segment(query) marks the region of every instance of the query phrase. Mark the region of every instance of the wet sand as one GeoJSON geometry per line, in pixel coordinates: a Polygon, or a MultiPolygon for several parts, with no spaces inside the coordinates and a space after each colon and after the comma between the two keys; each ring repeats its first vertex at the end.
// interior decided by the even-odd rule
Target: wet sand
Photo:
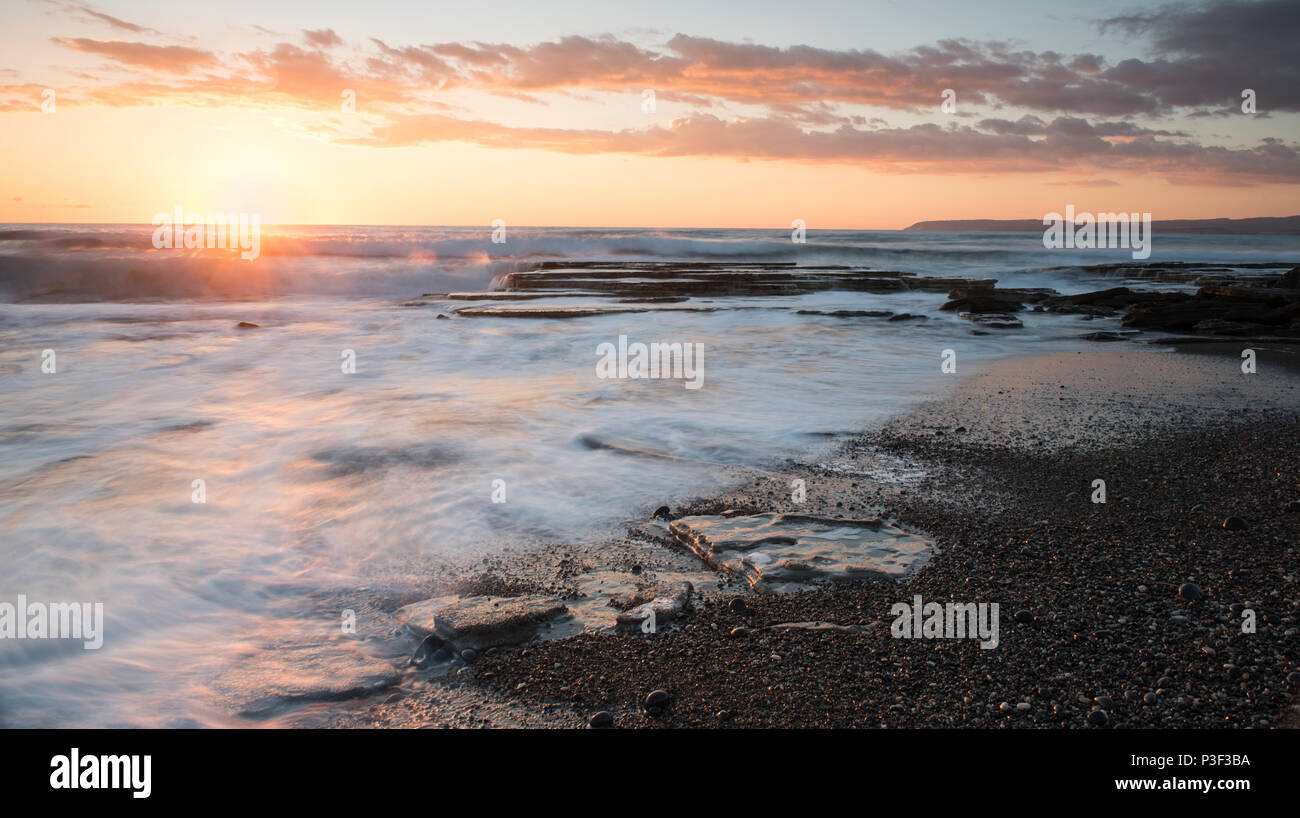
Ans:
{"type": "MultiPolygon", "coordinates": [[[[1256,375],[1241,374],[1240,347],[1211,345],[1181,352],[1127,345],[1093,352],[1004,361],[957,385],[947,396],[863,434],[823,464],[797,464],[670,513],[672,518],[732,509],[748,513],[787,511],[850,519],[872,514],[933,539],[938,551],[920,571],[902,579],[864,579],[792,594],[755,594],[741,581],[718,575],[696,587],[694,610],[657,633],[585,633],[494,650],[433,679],[411,669],[387,702],[366,701],[328,721],[336,726],[585,726],[594,712],[607,711],[616,727],[1265,727],[1286,724],[1288,706],[1300,686],[1296,570],[1300,515],[1285,508],[1300,497],[1300,382],[1291,352],[1260,347],[1256,375]],[[920,594],[926,602],[998,603],[1001,643],[986,651],[973,639],[904,639],[891,637],[892,606],[920,594]],[[807,502],[792,505],[788,483],[799,476],[807,481],[807,502]],[[1205,595],[1197,601],[1178,598],[1183,583],[1194,583],[1205,595]],[[645,708],[648,693],[666,691],[667,705],[645,708]],[[1093,502],[1095,478],[1106,481],[1106,503],[1093,502]],[[1243,633],[1242,611],[1254,612],[1255,633],[1243,633]],[[1224,529],[1229,516],[1242,519],[1244,530],[1224,529]]],[[[618,569],[648,580],[699,575],[698,559],[669,540],[647,543],[655,528],[640,525],[621,543],[573,548],[483,567],[491,576],[555,577],[555,585],[574,587],[618,569]]]]}

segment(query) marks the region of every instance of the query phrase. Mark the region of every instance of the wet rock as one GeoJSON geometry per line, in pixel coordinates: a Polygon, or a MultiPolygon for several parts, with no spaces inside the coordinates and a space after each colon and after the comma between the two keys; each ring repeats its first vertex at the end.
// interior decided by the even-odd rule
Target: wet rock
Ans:
{"type": "Polygon", "coordinates": [[[653,513],[653,517],[657,519],[663,519],[665,520],[670,519],[671,511],[668,506],[664,505],[657,508],[653,513]]]}
{"type": "Polygon", "coordinates": [[[754,515],[708,515],[683,517],[669,525],[675,537],[713,567],[744,577],[751,585],[773,590],[795,590],[824,581],[899,577],[922,562],[930,554],[930,542],[878,520],[839,520],[794,514],[766,513],[754,515]]]}
{"type": "Polygon", "coordinates": [[[1081,336],[1082,339],[1087,340],[1101,342],[1106,342],[1130,340],[1132,336],[1116,332],[1093,332],[1081,336]]]}
{"type": "Polygon", "coordinates": [[[410,657],[407,665],[423,668],[437,661],[443,661],[451,656],[446,650],[443,641],[433,634],[425,636],[410,657]]]}
{"type": "Polygon", "coordinates": [[[1281,306],[1300,296],[1290,290],[1264,287],[1226,286],[1204,286],[1198,290],[1197,295],[1200,299],[1210,297],[1231,302],[1237,301],[1266,304],[1273,306],[1281,306]]]}
{"type": "Polygon", "coordinates": [[[794,314],[803,315],[819,315],[831,317],[848,318],[860,317],[887,318],[894,316],[893,312],[889,310],[833,310],[797,309],[794,314]]]}
{"type": "Polygon", "coordinates": [[[973,322],[983,327],[1001,329],[1023,328],[1023,323],[1012,315],[1004,313],[979,313],[961,312],[958,317],[973,322]]]}
{"type": "Polygon", "coordinates": [[[453,311],[459,316],[472,317],[521,318],[550,319],[567,319],[619,314],[649,312],[647,308],[602,306],[544,307],[520,306],[483,306],[479,307],[463,307],[453,311]]]}
{"type": "Polygon", "coordinates": [[[235,327],[237,329],[243,330],[260,328],[260,325],[253,323],[244,321],[240,321],[235,327]]]}
{"type": "Polygon", "coordinates": [[[888,321],[893,322],[912,320],[928,320],[928,317],[924,315],[908,313],[898,313],[900,314],[891,315],[888,319],[888,321]]]}
{"type": "Polygon", "coordinates": [[[541,623],[566,616],[569,610],[558,598],[536,595],[515,597],[501,597],[483,596],[434,598],[403,607],[397,613],[398,623],[419,637],[432,635],[462,651],[467,649],[482,650],[489,647],[517,644],[532,638],[541,623]]]}
{"type": "Polygon", "coordinates": [[[1025,302],[1041,301],[1055,295],[1055,290],[1035,288],[961,288],[948,293],[950,300],[939,308],[945,311],[962,311],[970,313],[1010,313],[1023,310],[1025,302]]]}
{"type": "Polygon", "coordinates": [[[688,581],[669,589],[655,590],[653,598],[617,616],[616,625],[621,630],[639,630],[649,621],[656,630],[681,619],[684,614],[692,608],[693,586],[688,581]]]}
{"type": "Polygon", "coordinates": [[[787,296],[833,290],[887,293],[911,290],[946,291],[955,287],[992,286],[994,280],[939,276],[918,276],[913,274],[848,267],[799,267],[793,263],[719,262],[652,262],[565,261],[540,263],[532,269],[508,274],[502,279],[505,292],[518,295],[543,294],[552,291],[605,296],[651,303],[694,297],[753,296],[787,296]]]}

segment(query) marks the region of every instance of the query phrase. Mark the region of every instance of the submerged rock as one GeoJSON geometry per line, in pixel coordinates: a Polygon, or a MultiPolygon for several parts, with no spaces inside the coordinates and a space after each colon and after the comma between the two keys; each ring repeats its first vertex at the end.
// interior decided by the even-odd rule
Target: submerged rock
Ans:
{"type": "Polygon", "coordinates": [[[460,652],[468,649],[481,650],[492,647],[516,644],[526,641],[535,634],[541,623],[568,615],[568,609],[561,600],[551,597],[535,595],[516,597],[473,596],[464,598],[452,597],[438,597],[403,607],[397,613],[398,622],[417,637],[424,638],[431,635],[460,652]]]}
{"type": "Polygon", "coordinates": [[[989,312],[981,313],[961,312],[958,317],[973,322],[981,326],[992,328],[1023,328],[1023,323],[1011,314],[989,312]]]}
{"type": "Polygon", "coordinates": [[[395,686],[400,680],[397,670],[387,661],[371,656],[358,640],[336,639],[319,643],[277,644],[256,662],[231,667],[214,681],[214,689],[225,699],[239,702],[234,709],[242,716],[257,718],[271,716],[291,706],[327,701],[340,701],[367,696],[395,686]]]}
{"type": "Polygon", "coordinates": [[[859,317],[888,318],[894,315],[893,311],[885,310],[829,310],[807,309],[797,309],[794,314],[803,315],[818,315],[832,317],[846,318],[859,317]]]}
{"type": "Polygon", "coordinates": [[[897,578],[924,561],[930,552],[930,542],[878,520],[840,520],[794,514],[766,513],[754,515],[704,515],[683,517],[669,525],[673,535],[712,567],[744,577],[753,587],[771,590],[792,590],[825,581],[838,581],[874,577],[897,578]]]}

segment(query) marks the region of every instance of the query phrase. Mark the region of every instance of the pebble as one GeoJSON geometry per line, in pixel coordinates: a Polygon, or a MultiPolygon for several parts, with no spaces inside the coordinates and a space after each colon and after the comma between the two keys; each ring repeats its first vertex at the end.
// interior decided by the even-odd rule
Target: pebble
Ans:
{"type": "Polygon", "coordinates": [[[731,713],[726,710],[721,710],[716,713],[716,717],[718,721],[725,722],[731,720],[731,713]]]}
{"type": "Polygon", "coordinates": [[[1232,531],[1238,531],[1245,530],[1247,527],[1245,520],[1239,517],[1233,516],[1223,520],[1222,526],[1225,530],[1232,531]]]}
{"type": "Polygon", "coordinates": [[[460,655],[463,660],[468,664],[472,664],[478,657],[478,652],[473,649],[467,649],[462,651],[460,655]]]}
{"type": "Polygon", "coordinates": [[[1017,623],[1024,624],[1031,623],[1034,618],[1031,611],[1024,609],[1016,611],[1013,615],[1013,620],[1017,623]]]}
{"type": "Polygon", "coordinates": [[[612,726],[614,720],[612,714],[607,711],[598,711],[590,716],[589,721],[589,726],[593,728],[603,728],[612,726]]]}
{"type": "Polygon", "coordinates": [[[1300,513],[1300,500],[1294,500],[1287,503],[1285,507],[1285,512],[1290,513],[1300,513]]]}
{"type": "Polygon", "coordinates": [[[1178,598],[1191,602],[1195,602],[1205,598],[1205,593],[1198,585],[1189,582],[1181,585],[1178,590],[1178,598]]]}
{"type": "Polygon", "coordinates": [[[669,694],[665,690],[657,689],[645,696],[644,705],[646,709],[657,709],[662,707],[667,704],[670,698],[669,694]]]}
{"type": "Polygon", "coordinates": [[[1027,711],[1031,709],[1031,706],[1029,702],[1018,702],[1015,708],[1019,711],[1027,711]]]}
{"type": "Polygon", "coordinates": [[[727,607],[730,612],[743,614],[748,612],[748,604],[743,598],[737,597],[730,600],[727,607]]]}
{"type": "Polygon", "coordinates": [[[740,625],[730,630],[729,635],[734,638],[743,638],[749,634],[749,629],[740,625]]]}
{"type": "Polygon", "coordinates": [[[1143,697],[1144,703],[1151,706],[1157,705],[1159,702],[1159,698],[1154,692],[1148,692],[1143,697]]]}
{"type": "Polygon", "coordinates": [[[1110,696],[1102,695],[1094,698],[1094,702],[1101,708],[1104,710],[1113,709],[1114,703],[1110,696]]]}
{"type": "Polygon", "coordinates": [[[1104,710],[1098,709],[1090,712],[1087,717],[1087,722],[1091,725],[1097,727],[1105,726],[1110,721],[1108,713],[1104,710]]]}

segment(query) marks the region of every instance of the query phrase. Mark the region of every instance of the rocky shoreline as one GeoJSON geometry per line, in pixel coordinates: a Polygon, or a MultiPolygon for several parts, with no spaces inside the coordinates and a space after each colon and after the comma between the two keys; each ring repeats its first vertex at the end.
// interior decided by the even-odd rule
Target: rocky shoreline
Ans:
{"type": "MultiPolygon", "coordinates": [[[[1024,327],[1016,314],[1028,310],[1093,318],[1120,318],[1123,330],[1090,333],[1081,337],[1097,341],[1141,340],[1151,343],[1183,343],[1238,338],[1277,343],[1300,343],[1300,269],[1285,262],[1253,262],[1230,267],[1204,263],[1166,262],[1116,263],[1074,269],[1091,278],[1113,277],[1144,285],[1154,282],[1173,284],[1183,289],[1133,289],[1125,285],[1066,295],[1049,288],[998,288],[996,279],[917,275],[913,273],[840,266],[801,267],[791,263],[639,262],[566,262],[540,262],[532,269],[503,276],[499,288],[488,292],[427,293],[402,305],[417,307],[432,303],[428,299],[481,302],[451,310],[458,317],[557,319],[658,311],[679,312],[713,312],[720,308],[707,299],[744,297],[768,299],[831,291],[885,294],[907,292],[947,293],[947,300],[937,307],[975,324],[974,334],[1024,327]],[[543,299],[581,299],[590,303],[548,306],[531,303],[543,299]],[[706,299],[704,304],[683,304],[693,298],[706,299]]],[[[883,310],[821,310],[795,309],[795,313],[851,319],[876,318],[894,321],[924,319],[929,316],[883,310]]]]}
{"type": "MultiPolygon", "coordinates": [[[[616,570],[636,575],[640,591],[621,600],[624,615],[663,596],[676,601],[653,633],[632,626],[462,652],[432,679],[420,667],[387,702],[361,706],[338,726],[781,727],[1041,727],[1045,728],[1268,727],[1290,724],[1300,683],[1300,592],[1295,581],[1300,536],[1300,378],[1287,348],[1261,348],[1257,375],[1242,375],[1235,348],[1175,354],[1138,346],[1123,351],[1004,361],[958,387],[951,395],[858,438],[827,463],[796,465],[685,508],[658,509],[659,520],[633,527],[625,543],[539,555],[535,565],[493,563],[492,575],[554,573],[561,587],[616,570]],[[682,541],[645,542],[655,532],[691,516],[791,511],[789,482],[803,477],[809,489],[798,513],[848,521],[868,514],[933,540],[937,553],[922,568],[904,577],[850,577],[787,593],[754,593],[743,580],[724,575],[672,597],[696,557],[682,541]],[[985,650],[974,639],[908,639],[891,636],[891,608],[917,595],[927,602],[997,603],[1001,609],[999,645],[985,650]],[[1106,503],[1093,502],[1093,479],[1106,480],[1106,503]],[[1242,632],[1245,612],[1253,615],[1254,633],[1242,632]]],[[[490,590],[507,599],[528,594],[528,581],[508,580],[490,590]]],[[[526,599],[520,610],[537,610],[539,599],[526,599]]]]}

